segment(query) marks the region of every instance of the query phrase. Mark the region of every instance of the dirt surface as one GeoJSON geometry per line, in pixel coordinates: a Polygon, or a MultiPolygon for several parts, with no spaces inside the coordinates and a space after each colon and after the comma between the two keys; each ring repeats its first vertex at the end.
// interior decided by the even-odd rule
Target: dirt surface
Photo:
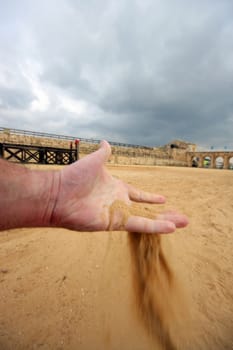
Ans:
{"type": "MultiPolygon", "coordinates": [[[[233,172],[222,170],[158,167],[129,167],[109,166],[112,174],[142,189],[162,194],[167,197],[167,204],[158,206],[138,205],[137,210],[146,216],[155,215],[163,210],[175,208],[187,214],[190,219],[190,226],[172,235],[161,236],[164,259],[160,257],[162,267],[167,264],[169,271],[161,267],[156,278],[151,279],[159,269],[152,270],[154,262],[138,265],[140,250],[136,250],[137,242],[125,232],[105,233],[81,233],[60,229],[24,229],[0,232],[0,349],[8,350],[31,349],[78,349],[82,350],[103,349],[142,350],[161,349],[159,337],[153,337],[148,332],[148,322],[152,319],[141,311],[138,305],[140,275],[144,272],[144,291],[153,305],[163,321],[157,325],[169,330],[173,340],[180,349],[233,349],[233,218],[233,172]],[[170,272],[175,280],[175,289],[169,285],[169,278],[162,277],[170,272]],[[181,293],[182,299],[175,297],[177,287],[181,293]]],[[[154,333],[161,333],[151,327],[154,333]]]]}

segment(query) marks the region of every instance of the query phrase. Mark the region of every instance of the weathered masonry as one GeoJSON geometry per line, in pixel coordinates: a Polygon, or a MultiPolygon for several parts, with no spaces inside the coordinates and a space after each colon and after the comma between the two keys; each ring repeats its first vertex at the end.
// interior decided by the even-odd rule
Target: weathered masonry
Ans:
{"type": "Polygon", "coordinates": [[[65,165],[70,164],[79,159],[78,146],[73,149],[72,146],[70,149],[39,146],[25,145],[5,143],[0,143],[0,158],[3,158],[7,160],[24,163],[45,164],[56,164],[65,165]]]}
{"type": "Polygon", "coordinates": [[[218,167],[218,163],[220,160],[223,165],[223,169],[230,169],[233,163],[233,151],[205,151],[203,152],[187,152],[187,164],[189,167],[194,166],[194,164],[198,167],[205,167],[205,160],[208,159],[208,167],[211,168],[216,168],[218,167]]]}

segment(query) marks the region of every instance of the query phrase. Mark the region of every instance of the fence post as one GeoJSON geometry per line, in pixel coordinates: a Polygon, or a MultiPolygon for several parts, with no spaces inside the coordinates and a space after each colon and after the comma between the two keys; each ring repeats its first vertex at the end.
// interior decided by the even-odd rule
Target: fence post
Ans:
{"type": "Polygon", "coordinates": [[[76,139],[75,141],[76,155],[76,160],[80,159],[79,158],[79,149],[80,139],[76,139]]]}
{"type": "Polygon", "coordinates": [[[0,158],[4,158],[4,147],[3,143],[0,143],[0,158]]]}

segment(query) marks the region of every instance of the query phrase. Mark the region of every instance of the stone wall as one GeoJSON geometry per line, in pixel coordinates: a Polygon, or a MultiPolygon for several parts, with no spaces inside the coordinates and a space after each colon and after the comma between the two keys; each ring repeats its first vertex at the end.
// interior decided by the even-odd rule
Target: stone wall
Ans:
{"type": "MultiPolygon", "coordinates": [[[[186,154],[185,150],[181,149],[157,148],[150,148],[146,147],[136,148],[126,147],[112,146],[112,154],[109,161],[110,164],[135,165],[162,165],[185,166],[187,165],[186,160],[186,154]]],[[[70,142],[69,140],[40,137],[14,134],[5,130],[0,133],[0,142],[19,144],[42,146],[62,148],[70,148],[70,142]]],[[[80,158],[98,149],[98,144],[94,144],[90,143],[80,142],[80,146],[79,150],[80,158]]]]}

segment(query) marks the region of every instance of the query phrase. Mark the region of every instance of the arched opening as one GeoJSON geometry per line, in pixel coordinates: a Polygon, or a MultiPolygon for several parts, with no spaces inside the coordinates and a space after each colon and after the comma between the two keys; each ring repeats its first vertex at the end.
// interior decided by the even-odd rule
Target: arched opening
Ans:
{"type": "Polygon", "coordinates": [[[215,167],[218,169],[223,169],[224,165],[224,161],[223,157],[220,156],[216,158],[215,163],[215,167]]]}
{"type": "Polygon", "coordinates": [[[171,144],[170,147],[172,149],[177,148],[178,150],[179,146],[175,144],[171,144]]]}
{"type": "Polygon", "coordinates": [[[233,158],[232,156],[229,160],[229,169],[233,170],[233,158]]]}
{"type": "Polygon", "coordinates": [[[195,156],[192,158],[192,164],[191,162],[192,166],[193,167],[198,167],[199,158],[195,156]]]}
{"type": "Polygon", "coordinates": [[[204,168],[208,168],[211,167],[211,158],[208,156],[206,156],[203,161],[203,164],[204,168]]]}

